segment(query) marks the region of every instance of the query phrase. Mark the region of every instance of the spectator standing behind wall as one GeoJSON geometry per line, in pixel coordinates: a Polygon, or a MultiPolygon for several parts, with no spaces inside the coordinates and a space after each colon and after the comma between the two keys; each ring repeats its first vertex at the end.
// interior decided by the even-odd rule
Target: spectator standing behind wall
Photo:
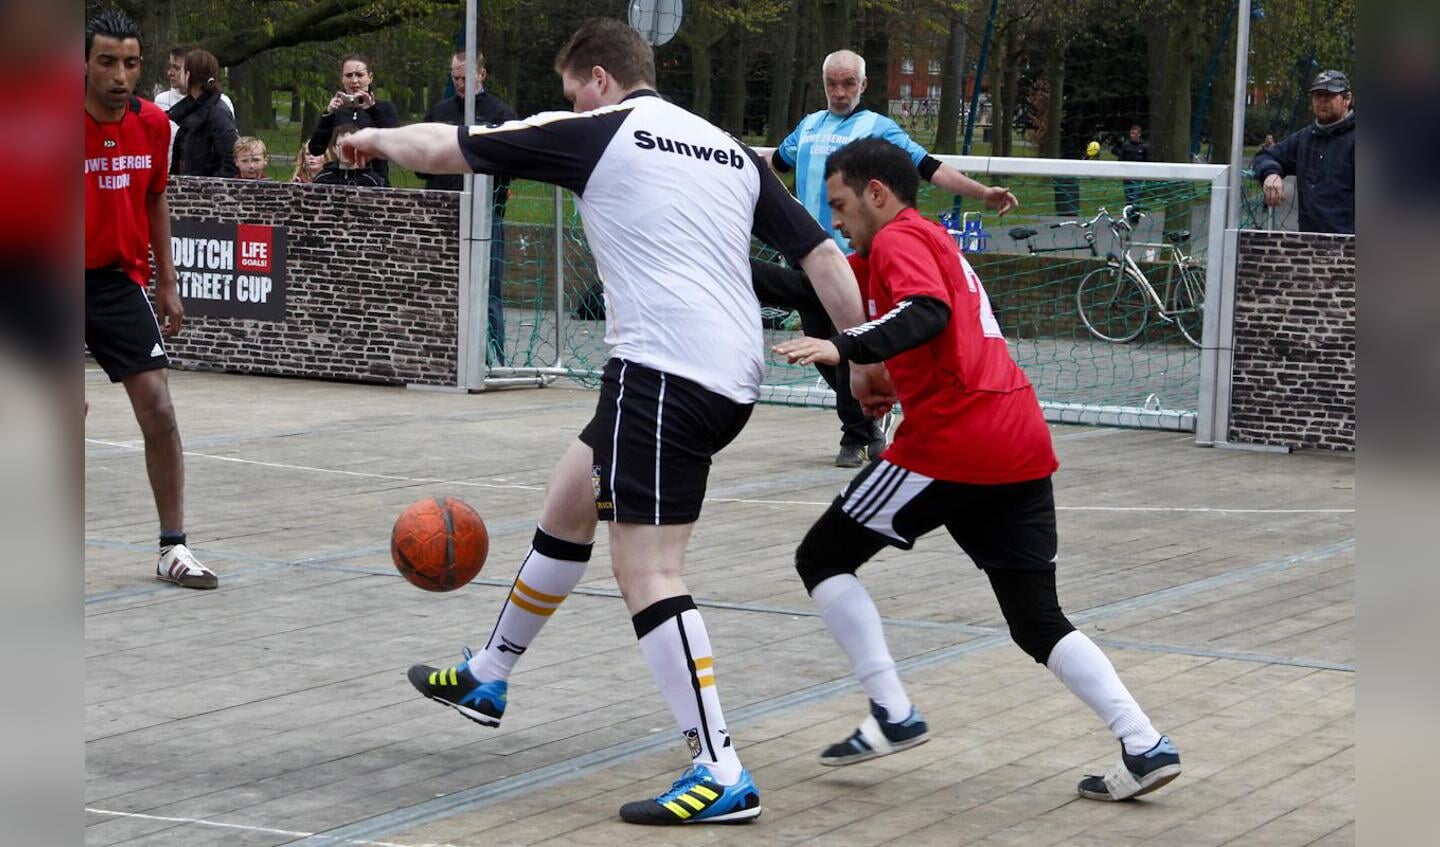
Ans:
{"type": "MultiPolygon", "coordinates": [[[[1142,138],[1142,129],[1140,125],[1136,124],[1130,127],[1127,137],[1120,145],[1118,151],[1118,158],[1125,162],[1150,162],[1150,148],[1148,142],[1142,138]]],[[[1140,180],[1123,180],[1123,188],[1127,204],[1132,205],[1139,204],[1144,186],[1140,180]]]]}
{"type": "Polygon", "coordinates": [[[359,126],[351,121],[335,126],[330,149],[334,160],[326,164],[312,182],[318,185],[335,185],[355,187],[384,187],[384,183],[376,172],[369,167],[358,166],[355,160],[340,145],[341,139],[359,130],[359,126]]]}
{"type": "MultiPolygon", "coordinates": [[[[317,124],[307,145],[311,155],[323,155],[331,145],[337,125],[344,123],[353,123],[359,128],[379,127],[390,128],[400,126],[397,108],[389,101],[378,101],[375,96],[370,60],[365,56],[359,53],[346,55],[341,59],[342,89],[335,93],[317,124]]],[[[390,186],[388,164],[385,160],[375,160],[369,167],[379,179],[382,186],[390,186]]]]}
{"type": "Polygon", "coordinates": [[[1285,200],[1284,176],[1295,176],[1298,195],[1299,226],[1302,231],[1348,234],[1355,233],[1355,120],[1350,82],[1343,72],[1328,69],[1317,75],[1311,86],[1310,97],[1314,123],[1258,152],[1252,163],[1255,178],[1263,182],[1265,205],[1274,208],[1285,200]]]}
{"type": "Polygon", "coordinates": [[[173,140],[172,174],[208,177],[234,177],[237,173],[234,158],[234,147],[238,136],[233,115],[220,101],[219,67],[215,56],[205,50],[193,49],[186,54],[178,81],[188,95],[169,110],[169,119],[180,126],[173,140]]]}
{"type": "MultiPolygon", "coordinates": [[[[509,194],[509,178],[496,175],[493,182],[490,257],[490,277],[488,307],[489,341],[488,360],[499,365],[505,365],[504,344],[505,339],[502,282],[505,251],[503,221],[509,194]]],[[[450,75],[456,94],[432,105],[424,117],[424,122],[459,126],[464,120],[464,99],[466,88],[465,51],[457,51],[451,56],[450,75]]],[[[476,55],[474,108],[475,124],[493,126],[519,118],[511,107],[483,86],[487,74],[483,53],[477,51],[476,55]]],[[[417,173],[425,182],[425,188],[433,190],[461,191],[463,187],[463,175],[417,173]]]]}
{"type": "MultiPolygon", "coordinates": [[[[193,47],[183,46],[170,49],[167,67],[167,77],[170,87],[158,93],[154,99],[155,104],[168,114],[169,110],[186,97],[188,93],[180,86],[180,76],[183,69],[185,56],[193,47]]],[[[234,116],[234,107],[228,96],[221,92],[220,103],[234,116]]],[[[173,149],[174,139],[179,127],[175,122],[171,120],[171,160],[174,158],[173,149]]]]}

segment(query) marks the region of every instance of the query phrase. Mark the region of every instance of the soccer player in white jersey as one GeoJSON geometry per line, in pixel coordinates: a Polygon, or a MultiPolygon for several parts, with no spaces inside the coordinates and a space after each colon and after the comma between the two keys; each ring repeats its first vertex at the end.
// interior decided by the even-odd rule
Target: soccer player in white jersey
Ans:
{"type": "MultiPolygon", "coordinates": [[[[806,116],[770,156],[771,165],[779,172],[796,171],[796,194],[811,214],[846,253],[852,252],[848,240],[832,224],[827,202],[824,169],[828,155],[853,139],[880,136],[906,151],[921,176],[945,191],[985,202],[988,207],[1002,215],[1019,203],[1005,187],[985,186],[932,157],[893,120],[863,107],[860,102],[867,86],[864,58],[851,50],[840,50],[828,55],[821,67],[828,108],[806,116]]],[[[859,468],[866,458],[875,459],[886,446],[884,429],[865,414],[848,390],[848,363],[837,368],[817,364],[817,370],[837,394],[836,411],[841,421],[842,436],[834,464],[840,467],[859,468]]],[[[835,331],[821,311],[800,310],[803,332],[810,337],[828,338],[835,331]]]]}
{"type": "MultiPolygon", "coordinates": [[[[546,113],[488,128],[428,124],[359,131],[342,142],[360,156],[378,156],[427,173],[485,172],[547,181],[573,190],[605,290],[608,343],[612,348],[594,418],[562,457],[550,476],[540,526],[484,650],[452,669],[415,665],[409,679],[421,693],[484,725],[497,726],[507,704],[507,681],[516,662],[586,570],[598,519],[608,521],[612,566],[644,655],[690,750],[691,765],[667,792],[621,807],[624,821],[651,824],[744,821],[760,815],[759,792],[738,758],[720,707],[712,649],[700,614],[681,577],[686,545],[701,508],[711,457],[739,433],[758,398],[764,360],[759,306],[751,286],[749,251],[753,232],[804,268],[835,323],[848,328],[862,321],[858,286],[841,252],[752,151],[708,122],[657,97],[652,50],[633,29],[613,20],[591,20],[574,34],[555,60],[574,113],[546,113]]],[[[855,395],[876,399],[890,395],[882,367],[855,369],[855,395]]]]}

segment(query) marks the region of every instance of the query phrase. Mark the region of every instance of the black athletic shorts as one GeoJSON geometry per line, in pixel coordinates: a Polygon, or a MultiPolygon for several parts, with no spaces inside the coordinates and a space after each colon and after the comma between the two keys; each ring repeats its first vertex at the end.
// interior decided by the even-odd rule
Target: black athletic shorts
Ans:
{"type": "Polygon", "coordinates": [[[943,525],[979,569],[1054,570],[1057,551],[1055,510],[1051,477],[994,486],[938,481],[880,459],[871,463],[856,476],[831,506],[862,526],[876,541],[909,550],[919,537],[943,525]]]}
{"type": "Polygon", "coordinates": [[[91,354],[114,383],[141,371],[168,367],[169,361],[156,317],[143,288],[118,269],[87,269],[85,273],[85,342],[91,354]]]}
{"type": "Polygon", "coordinates": [[[592,483],[599,520],[627,523],[682,524],[695,522],[700,514],[712,457],[733,440],[748,421],[754,405],[737,403],[689,380],[631,362],[612,358],[606,365],[595,415],[579,436],[581,441],[593,449],[592,483]]]}

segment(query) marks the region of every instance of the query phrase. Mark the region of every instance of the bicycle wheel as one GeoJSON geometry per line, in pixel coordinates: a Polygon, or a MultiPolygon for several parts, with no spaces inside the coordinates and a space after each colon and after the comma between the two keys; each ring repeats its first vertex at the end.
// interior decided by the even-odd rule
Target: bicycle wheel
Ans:
{"type": "Polygon", "coordinates": [[[1127,268],[1105,267],[1093,271],[1082,278],[1076,292],[1076,304],[1080,319],[1092,335],[1101,340],[1114,343],[1126,343],[1138,337],[1144,330],[1149,318],[1149,304],[1141,284],[1127,268]]]}
{"type": "Polygon", "coordinates": [[[1186,339],[1196,347],[1201,347],[1204,321],[1204,305],[1205,277],[1200,268],[1184,268],[1175,284],[1171,294],[1171,302],[1168,306],[1169,315],[1186,339]]]}

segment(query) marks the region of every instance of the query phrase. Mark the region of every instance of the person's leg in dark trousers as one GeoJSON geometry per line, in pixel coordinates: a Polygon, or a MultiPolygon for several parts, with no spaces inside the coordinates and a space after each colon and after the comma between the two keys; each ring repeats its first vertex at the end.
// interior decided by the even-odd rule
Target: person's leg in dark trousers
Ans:
{"type": "MultiPolygon", "coordinates": [[[[866,416],[860,404],[851,394],[848,362],[838,366],[816,365],[817,370],[836,395],[836,410],[841,422],[842,436],[835,464],[840,467],[860,467],[866,459],[866,451],[870,450],[872,460],[884,447],[884,434],[872,419],[866,416]]],[[[823,311],[799,310],[803,333],[809,337],[829,339],[835,334],[834,325],[823,311]]]]}

